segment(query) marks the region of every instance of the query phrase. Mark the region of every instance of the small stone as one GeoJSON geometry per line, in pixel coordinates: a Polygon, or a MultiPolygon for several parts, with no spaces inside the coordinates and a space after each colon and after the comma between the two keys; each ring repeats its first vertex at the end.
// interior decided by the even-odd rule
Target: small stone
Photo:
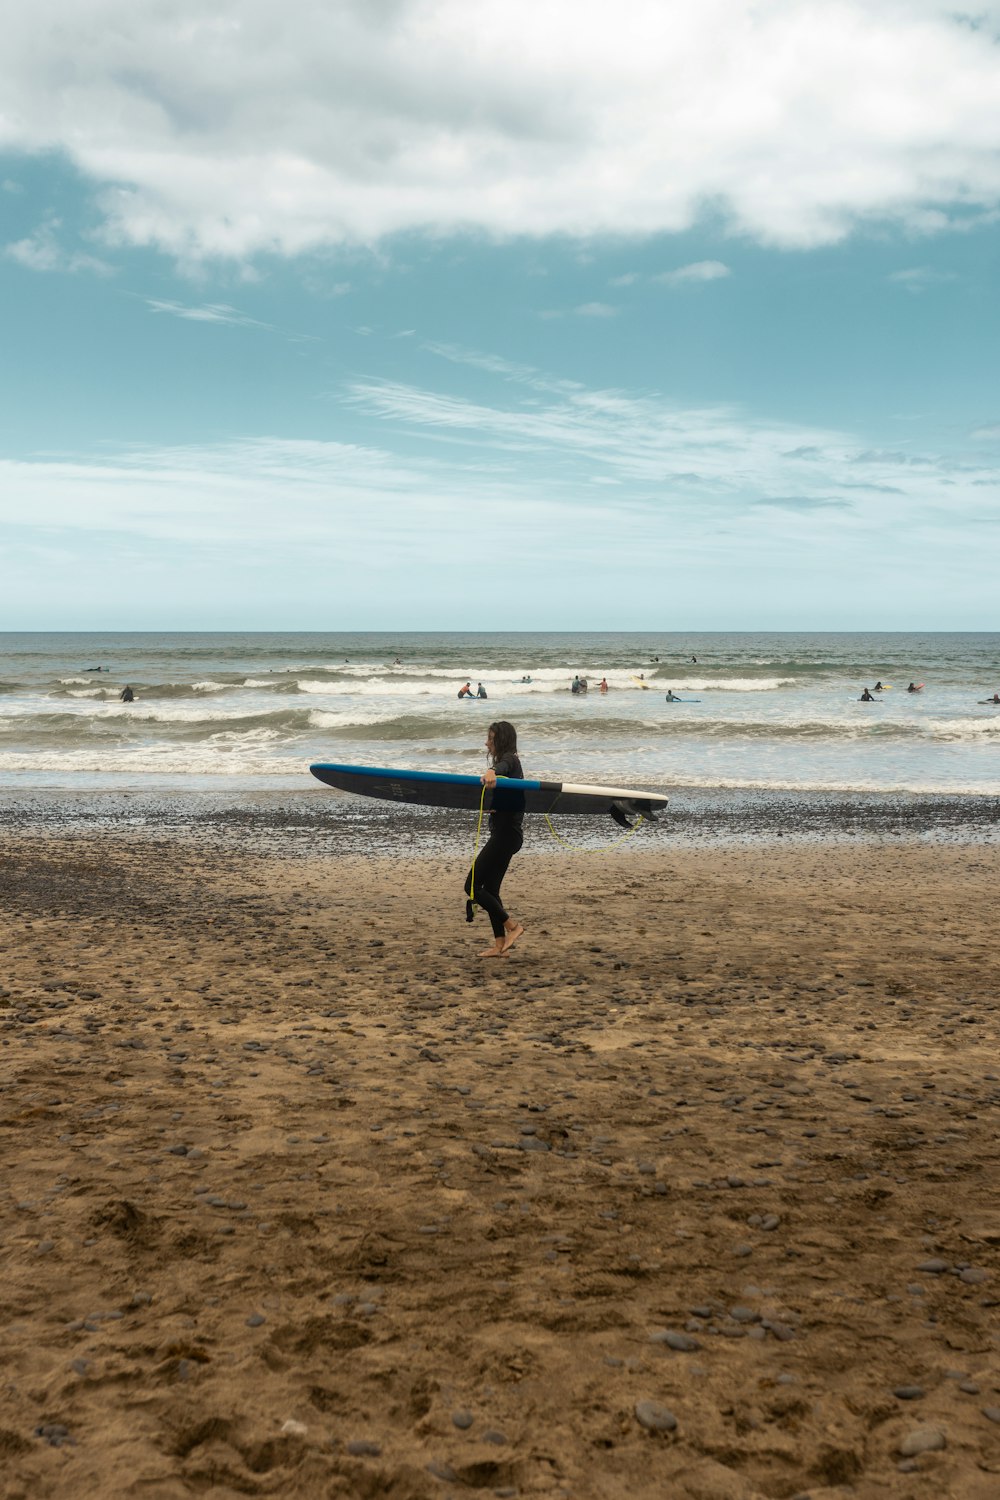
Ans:
{"type": "Polygon", "coordinates": [[[904,1400],[915,1400],[923,1398],[925,1393],[923,1389],[916,1385],[902,1385],[893,1389],[893,1394],[897,1399],[904,1400]]]}
{"type": "Polygon", "coordinates": [[[983,1415],[990,1421],[994,1423],[1000,1424],[1000,1407],[992,1406],[982,1408],[983,1415]]]}
{"type": "Polygon", "coordinates": [[[281,1433],[285,1435],[296,1436],[305,1436],[308,1430],[305,1424],[294,1419],[288,1419],[283,1424],[281,1428],[281,1433]]]}
{"type": "Polygon", "coordinates": [[[678,1352],[693,1352],[698,1350],[702,1347],[698,1339],[689,1334],[673,1330],[659,1330],[650,1335],[650,1342],[664,1345],[678,1352]]]}
{"type": "Polygon", "coordinates": [[[985,1269],[974,1267],[968,1267],[959,1272],[959,1280],[968,1285],[977,1285],[981,1284],[987,1280],[989,1274],[985,1269]]]}
{"type": "Polygon", "coordinates": [[[918,1263],[916,1269],[921,1272],[931,1274],[943,1274],[951,1269],[950,1263],[939,1258],[930,1258],[918,1263]]]}
{"type": "Polygon", "coordinates": [[[634,1408],[636,1419],[647,1430],[655,1432],[671,1432],[677,1429],[677,1420],[673,1413],[658,1403],[650,1400],[641,1400],[636,1403],[634,1408]]]}
{"type": "Polygon", "coordinates": [[[730,1308],[730,1316],[738,1322],[745,1323],[756,1322],[758,1315],[754,1310],[748,1307],[740,1305],[730,1308]]]}
{"type": "Polygon", "coordinates": [[[451,1420],[454,1426],[461,1430],[466,1430],[472,1426],[474,1421],[474,1416],[469,1410],[461,1409],[452,1413],[451,1420]]]}
{"type": "Polygon", "coordinates": [[[481,1435],[481,1440],[499,1446],[506,1445],[509,1441],[506,1435],[501,1431],[494,1429],[486,1429],[481,1435]]]}
{"type": "Polygon", "coordinates": [[[381,1446],[375,1442],[363,1439],[355,1439],[347,1442],[346,1450],[349,1455],[360,1457],[375,1457],[381,1455],[381,1446]]]}
{"type": "Polygon", "coordinates": [[[63,1424],[52,1423],[40,1425],[34,1429],[35,1435],[44,1439],[50,1446],[59,1447],[65,1443],[74,1444],[76,1440],[71,1437],[67,1428],[63,1424]]]}
{"type": "Polygon", "coordinates": [[[426,1465],[426,1471],[433,1477],[446,1482],[453,1482],[458,1478],[455,1470],[445,1462],[433,1460],[426,1465]]]}
{"type": "Polygon", "coordinates": [[[247,1317],[245,1321],[247,1326],[253,1328],[262,1326],[266,1321],[266,1317],[258,1313],[254,1313],[247,1317]]]}
{"type": "Polygon", "coordinates": [[[901,1440],[898,1450],[903,1457],[913,1457],[925,1452],[943,1449],[948,1445],[945,1435],[940,1429],[928,1425],[914,1430],[901,1440]]]}

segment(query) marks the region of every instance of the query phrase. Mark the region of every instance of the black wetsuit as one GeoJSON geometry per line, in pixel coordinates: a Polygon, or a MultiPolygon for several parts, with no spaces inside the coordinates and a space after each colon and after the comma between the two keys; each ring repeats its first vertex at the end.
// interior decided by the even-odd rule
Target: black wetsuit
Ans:
{"type": "MultiPolygon", "coordinates": [[[[512,859],[523,845],[523,793],[499,787],[493,792],[493,803],[490,815],[490,838],[478,856],[465,884],[465,891],[470,900],[470,921],[472,899],[488,913],[495,938],[502,937],[508,914],[499,898],[500,887],[512,859]]],[[[523,780],[523,772],[518,755],[511,753],[500,758],[494,765],[497,776],[523,780]]]]}

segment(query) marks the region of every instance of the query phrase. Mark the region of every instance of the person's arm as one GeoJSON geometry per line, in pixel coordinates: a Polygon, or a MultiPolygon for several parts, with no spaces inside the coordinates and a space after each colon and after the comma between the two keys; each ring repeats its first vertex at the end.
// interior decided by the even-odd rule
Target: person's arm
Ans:
{"type": "Polygon", "coordinates": [[[488,767],[481,778],[481,784],[495,788],[498,776],[503,777],[509,774],[511,767],[508,758],[504,755],[494,767],[488,767]]]}

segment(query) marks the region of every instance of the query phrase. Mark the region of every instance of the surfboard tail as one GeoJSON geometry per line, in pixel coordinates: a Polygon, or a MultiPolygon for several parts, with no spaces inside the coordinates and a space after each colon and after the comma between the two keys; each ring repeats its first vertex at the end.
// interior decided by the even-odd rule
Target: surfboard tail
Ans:
{"type": "Polygon", "coordinates": [[[612,803],[609,809],[610,815],[619,826],[631,831],[642,821],[656,822],[656,818],[651,802],[625,801],[620,800],[612,803]]]}

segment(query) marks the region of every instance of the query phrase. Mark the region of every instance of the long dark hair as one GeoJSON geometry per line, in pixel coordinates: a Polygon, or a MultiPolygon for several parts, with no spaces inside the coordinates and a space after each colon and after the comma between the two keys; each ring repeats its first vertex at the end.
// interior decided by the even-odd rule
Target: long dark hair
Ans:
{"type": "Polygon", "coordinates": [[[494,765],[507,754],[517,754],[517,742],[516,731],[513,725],[507,721],[495,721],[489,727],[488,734],[492,736],[493,742],[492,762],[494,765]]]}

